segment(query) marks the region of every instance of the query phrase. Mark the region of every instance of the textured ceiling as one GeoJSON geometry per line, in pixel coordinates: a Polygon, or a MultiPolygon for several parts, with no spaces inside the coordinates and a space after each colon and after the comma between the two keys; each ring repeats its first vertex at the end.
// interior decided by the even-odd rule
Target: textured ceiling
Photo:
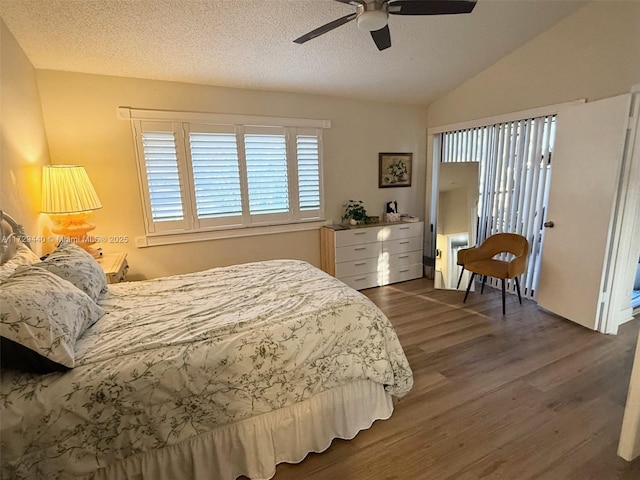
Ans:
{"type": "Polygon", "coordinates": [[[583,6],[587,2],[568,0],[480,0],[472,14],[443,16],[390,16],[392,48],[379,52],[368,33],[361,31],[351,22],[302,45],[294,44],[292,40],[321,25],[352,12],[355,7],[331,0],[0,0],[0,15],[36,68],[177,81],[254,89],[323,94],[355,98],[424,105],[454,88],[583,6]]]}

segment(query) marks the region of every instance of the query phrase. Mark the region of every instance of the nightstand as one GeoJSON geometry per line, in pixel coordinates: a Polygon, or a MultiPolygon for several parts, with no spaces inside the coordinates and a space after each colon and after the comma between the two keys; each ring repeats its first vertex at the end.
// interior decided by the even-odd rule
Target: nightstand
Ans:
{"type": "Polygon", "coordinates": [[[126,281],[126,277],[129,267],[126,259],[127,253],[118,252],[116,253],[104,253],[97,261],[100,265],[105,273],[109,285],[126,281]]]}

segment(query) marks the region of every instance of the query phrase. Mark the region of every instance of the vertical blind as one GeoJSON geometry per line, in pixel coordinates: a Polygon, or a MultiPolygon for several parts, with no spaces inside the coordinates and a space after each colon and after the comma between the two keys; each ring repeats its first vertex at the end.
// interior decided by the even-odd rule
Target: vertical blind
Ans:
{"type": "MultiPolygon", "coordinates": [[[[479,162],[478,244],[491,235],[501,232],[521,233],[529,241],[530,251],[527,269],[522,278],[521,284],[524,297],[534,298],[537,281],[544,235],[543,226],[549,191],[552,153],[555,136],[555,115],[550,115],[461,130],[441,133],[440,162],[479,162]]],[[[514,291],[514,282],[508,281],[509,291],[514,291]]],[[[496,286],[498,280],[492,279],[496,286]]]]}

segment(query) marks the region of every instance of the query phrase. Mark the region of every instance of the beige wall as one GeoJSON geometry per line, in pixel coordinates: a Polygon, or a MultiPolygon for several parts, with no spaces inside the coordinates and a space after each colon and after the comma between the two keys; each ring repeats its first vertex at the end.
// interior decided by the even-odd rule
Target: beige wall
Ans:
{"type": "Polygon", "coordinates": [[[438,126],[549,105],[584,98],[594,100],[629,92],[632,85],[640,82],[640,1],[596,1],[586,6],[449,93],[435,101],[428,107],[428,122],[430,127],[438,126]]]}
{"type": "MultiPolygon", "coordinates": [[[[40,215],[40,186],[41,166],[50,162],[35,70],[18,44],[0,19],[0,71],[0,208],[24,224],[28,234],[42,233],[42,223],[47,223],[47,219],[40,215]]],[[[42,245],[34,243],[33,247],[39,254],[42,250],[42,245]]]]}
{"type": "Polygon", "coordinates": [[[103,245],[104,251],[126,249],[133,278],[149,278],[235,263],[275,258],[298,258],[320,266],[319,231],[313,231],[211,241],[159,247],[137,248],[133,239],[144,234],[144,228],[133,141],[130,123],[117,117],[117,106],[140,108],[324,119],[332,121],[332,127],[324,132],[324,181],[327,219],[339,222],[346,200],[362,199],[370,215],[381,215],[386,201],[397,200],[402,211],[423,218],[426,151],[426,108],[349,100],[339,98],[244,90],[189,84],[51,71],[37,71],[52,164],[77,163],[85,166],[103,203],[103,209],[94,214],[91,221],[97,225],[95,235],[127,235],[131,240],[127,245],[103,245]],[[413,186],[409,188],[378,189],[378,153],[386,151],[414,152],[413,186]]]}

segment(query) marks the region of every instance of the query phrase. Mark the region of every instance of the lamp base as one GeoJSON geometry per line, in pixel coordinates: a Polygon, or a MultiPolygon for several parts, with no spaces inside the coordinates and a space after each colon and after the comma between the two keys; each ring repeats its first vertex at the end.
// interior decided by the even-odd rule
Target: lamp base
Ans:
{"type": "Polygon", "coordinates": [[[95,225],[87,223],[86,220],[89,216],[91,212],[81,212],[81,213],[62,215],[49,215],[53,220],[57,220],[61,223],[52,227],[51,231],[66,238],[70,242],[75,244],[82,248],[96,258],[102,257],[102,252],[91,247],[96,242],[96,238],[87,234],[96,228],[95,225]]]}

